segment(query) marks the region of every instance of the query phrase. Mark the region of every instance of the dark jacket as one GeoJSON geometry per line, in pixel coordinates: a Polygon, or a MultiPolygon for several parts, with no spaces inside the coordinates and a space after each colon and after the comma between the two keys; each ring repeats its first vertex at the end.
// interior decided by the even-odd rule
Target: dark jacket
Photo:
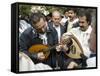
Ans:
{"type": "MultiPolygon", "coordinates": [[[[27,55],[33,59],[37,59],[37,54],[30,54],[28,51],[28,50],[32,45],[37,44],[42,44],[42,39],[39,38],[39,35],[36,31],[36,30],[31,27],[27,29],[26,29],[22,34],[19,39],[19,43],[20,51],[22,51],[27,54],[27,55]],[[33,31],[34,31],[34,32],[33,33],[33,31]]],[[[56,37],[57,38],[56,34],[57,36],[56,32],[52,32],[52,31],[49,27],[46,32],[47,40],[47,42],[49,46],[53,46],[53,45],[57,44],[57,43],[56,37]]]]}
{"type": "MultiPolygon", "coordinates": [[[[52,31],[52,32],[56,32],[57,33],[56,29],[53,27],[53,22],[48,22],[48,25],[52,31]]],[[[63,34],[64,32],[65,34],[66,30],[65,26],[60,25],[61,37],[63,34]]],[[[57,38],[56,38],[58,42],[58,33],[57,35],[57,38]]]]}

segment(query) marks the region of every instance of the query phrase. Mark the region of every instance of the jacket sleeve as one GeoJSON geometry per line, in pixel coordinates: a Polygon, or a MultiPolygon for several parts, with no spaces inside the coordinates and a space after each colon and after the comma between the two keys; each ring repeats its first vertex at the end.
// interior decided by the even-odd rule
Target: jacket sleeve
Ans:
{"type": "Polygon", "coordinates": [[[20,36],[19,43],[19,47],[20,51],[21,51],[28,55],[32,60],[36,60],[37,58],[37,54],[35,53],[30,53],[28,50],[30,45],[28,44],[30,44],[30,40],[31,40],[28,35],[29,34],[24,33],[20,36]]]}

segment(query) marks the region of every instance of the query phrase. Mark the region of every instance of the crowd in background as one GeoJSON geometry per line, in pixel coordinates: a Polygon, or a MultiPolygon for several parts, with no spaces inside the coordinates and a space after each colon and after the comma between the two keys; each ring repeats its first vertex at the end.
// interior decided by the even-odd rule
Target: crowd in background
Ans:
{"type": "MultiPolygon", "coordinates": [[[[59,10],[56,10],[56,9],[51,12],[48,13],[50,14],[45,15],[42,11],[42,14],[39,10],[39,12],[34,12],[30,15],[19,15],[19,43],[20,51],[25,53],[28,57],[29,56],[34,64],[35,65],[39,63],[44,63],[40,66],[41,65],[35,66],[35,67],[31,69],[28,68],[28,70],[41,70],[39,67],[43,66],[47,66],[47,69],[46,67],[42,70],[47,70],[52,69],[54,70],[59,69],[68,69],[81,68],[96,67],[96,19],[93,13],[89,10],[86,8],[82,9],[84,10],[78,10],[77,8],[73,8],[65,7],[67,8],[62,15],[59,10]],[[33,44],[41,44],[46,45],[53,46],[57,44],[60,44],[54,48],[51,51],[50,49],[50,54],[47,60],[41,61],[41,60],[45,58],[43,54],[43,53],[34,54],[30,54],[28,50],[33,44]],[[65,49],[67,52],[71,51],[70,47],[71,47],[73,43],[71,39],[69,38],[73,35],[76,37],[80,44],[83,50],[83,54],[82,54],[80,59],[74,59],[66,56],[65,53],[65,49]]],[[[24,68],[22,67],[21,66],[25,64],[20,62],[21,65],[20,65],[21,69],[20,71],[24,71],[22,70],[28,71],[26,70],[21,68],[24,68]]],[[[30,67],[28,66],[30,65],[26,66],[26,67],[30,67]]],[[[32,64],[31,68],[33,66],[32,64]]]]}

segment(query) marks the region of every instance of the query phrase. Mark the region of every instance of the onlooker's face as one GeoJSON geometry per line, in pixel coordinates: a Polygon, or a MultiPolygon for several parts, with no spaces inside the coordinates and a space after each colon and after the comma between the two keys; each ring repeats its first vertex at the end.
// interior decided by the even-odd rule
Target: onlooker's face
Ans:
{"type": "Polygon", "coordinates": [[[61,18],[60,14],[57,12],[55,12],[52,17],[52,20],[55,26],[58,26],[60,24],[61,18]]]}
{"type": "Polygon", "coordinates": [[[87,16],[82,16],[84,17],[79,17],[79,20],[80,30],[85,31],[88,29],[89,25],[88,26],[89,22],[87,22],[86,17],[87,16]]]}
{"type": "Polygon", "coordinates": [[[37,32],[42,33],[44,33],[46,30],[47,24],[45,20],[44,21],[42,17],[39,22],[36,23],[36,27],[35,27],[37,31],[37,32]]]}
{"type": "Polygon", "coordinates": [[[94,28],[93,29],[90,35],[89,44],[90,50],[94,53],[96,53],[96,34],[94,28]]]}
{"type": "Polygon", "coordinates": [[[53,16],[52,21],[53,19],[53,21],[56,26],[60,24],[61,18],[58,16],[53,16]]]}
{"type": "Polygon", "coordinates": [[[66,19],[68,16],[68,12],[66,10],[65,15],[66,19]]]}
{"type": "Polygon", "coordinates": [[[72,20],[76,17],[76,13],[72,10],[69,10],[68,12],[68,16],[70,20],[72,20]]]}

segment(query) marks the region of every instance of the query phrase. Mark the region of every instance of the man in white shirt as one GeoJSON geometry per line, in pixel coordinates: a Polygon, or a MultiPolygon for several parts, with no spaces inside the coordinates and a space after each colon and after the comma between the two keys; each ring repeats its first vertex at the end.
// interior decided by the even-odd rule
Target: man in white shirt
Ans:
{"type": "MultiPolygon", "coordinates": [[[[91,51],[89,49],[89,43],[88,43],[90,36],[90,34],[92,30],[90,23],[91,25],[91,17],[90,13],[86,12],[82,12],[81,14],[80,12],[79,19],[79,27],[71,29],[70,31],[64,34],[63,35],[62,37],[66,36],[67,34],[73,34],[79,41],[83,49],[83,53],[88,59],[90,57],[91,51]],[[70,32],[71,33],[69,33],[69,32],[70,32]]],[[[79,61],[81,62],[77,65],[81,65],[79,64],[81,63],[86,64],[87,63],[82,62],[82,61],[86,61],[86,59],[81,61],[79,61]]],[[[72,67],[70,68],[74,68],[74,67],[73,63],[72,65],[68,64],[71,66],[68,68],[72,67]]],[[[75,61],[75,65],[76,67],[76,63],[75,61]]],[[[86,66],[87,65],[85,65],[85,66],[86,66]]]]}
{"type": "Polygon", "coordinates": [[[91,26],[90,25],[86,31],[82,31],[81,32],[80,27],[75,28],[70,31],[73,35],[77,37],[77,38],[81,44],[84,51],[84,55],[88,57],[90,56],[91,52],[89,49],[89,45],[88,41],[90,37],[91,30],[92,30],[91,26]]]}
{"type": "Polygon", "coordinates": [[[92,30],[90,23],[91,23],[91,18],[90,20],[91,17],[89,13],[81,13],[79,16],[79,26],[81,27],[74,28],[71,30],[70,31],[73,35],[77,37],[77,38],[81,44],[84,51],[84,55],[88,57],[90,56],[91,52],[89,49],[89,45],[88,41],[90,37],[90,34],[92,30]]]}
{"type": "Polygon", "coordinates": [[[68,11],[68,19],[65,24],[66,28],[66,31],[70,31],[72,28],[77,27],[79,26],[77,24],[79,20],[77,17],[77,9],[75,8],[69,8],[68,11]]]}
{"type": "Polygon", "coordinates": [[[67,8],[64,12],[64,16],[61,20],[60,23],[64,26],[66,22],[69,18],[68,17],[68,12],[67,8]]]}

